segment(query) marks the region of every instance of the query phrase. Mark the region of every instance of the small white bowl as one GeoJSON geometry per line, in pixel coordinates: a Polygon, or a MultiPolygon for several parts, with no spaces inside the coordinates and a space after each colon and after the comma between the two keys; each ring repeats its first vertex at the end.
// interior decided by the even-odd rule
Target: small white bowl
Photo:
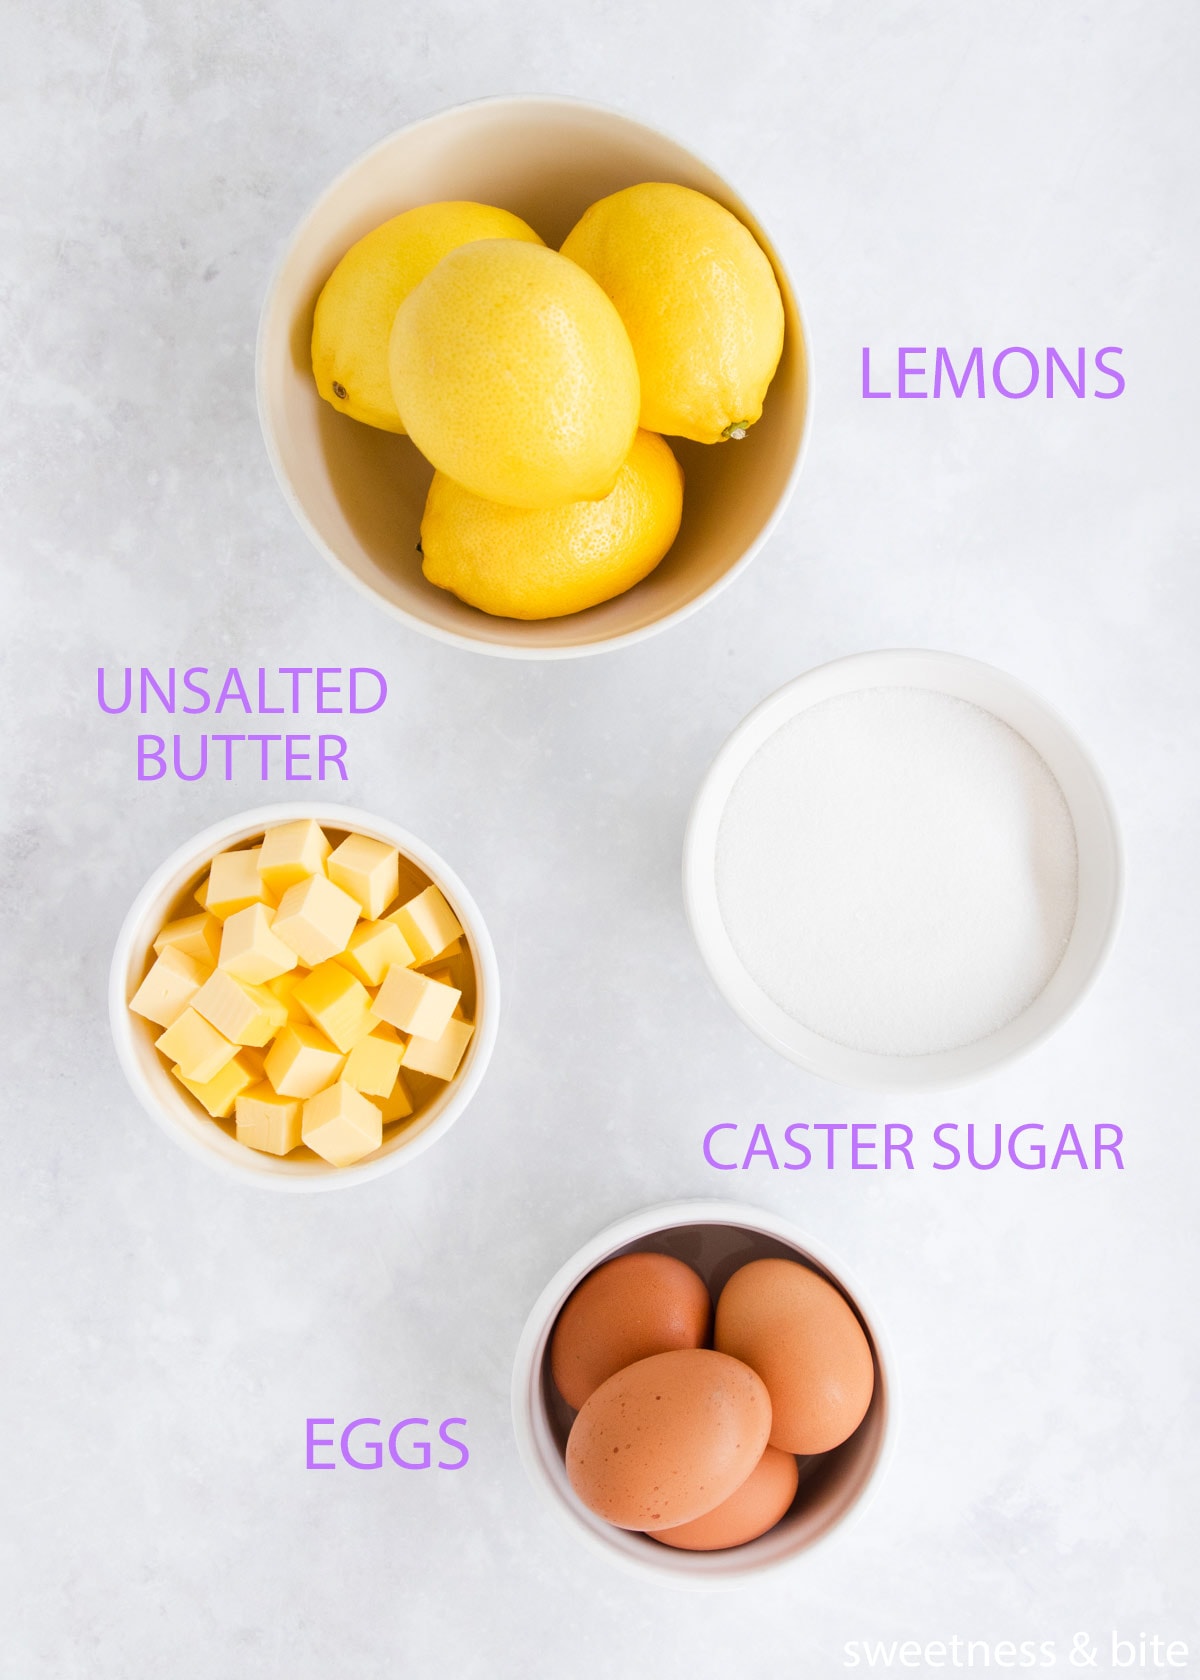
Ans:
{"type": "Polygon", "coordinates": [[[134,902],[118,936],[110,974],[109,999],[111,1028],[122,1069],[144,1109],[183,1149],[229,1176],[273,1190],[301,1192],[347,1188],[386,1174],[416,1158],[449,1130],[472,1098],[483,1077],[495,1043],[500,1003],[499,975],[494,950],[481,913],[462,882],[437,853],[403,829],[381,817],[335,803],[278,804],[246,812],[217,823],[182,846],[155,871],[134,902]],[[153,1042],[162,1029],[132,1013],[127,1005],[148,968],[156,936],[185,893],[199,882],[214,855],[262,833],[267,827],[309,816],[327,827],[360,833],[393,846],[442,890],[462,925],[475,970],[477,994],[475,1030],[460,1070],[440,1094],[370,1157],[346,1167],[333,1167],[305,1150],[299,1158],[274,1156],[242,1146],[177,1083],[153,1042]]]}
{"type": "Polygon", "coordinates": [[[847,657],[814,669],[781,688],[752,711],[724,744],[703,780],[692,809],[684,844],[683,879],[686,910],[698,947],[716,985],[741,1019],[778,1052],[814,1073],[845,1084],[882,1091],[931,1090],[963,1083],[1023,1054],[1054,1031],[1082,999],[1098,975],[1115,937],[1122,902],[1123,868],[1120,838],[1113,806],[1094,761],[1065,721],[1034,693],[999,669],[958,655],[922,650],[885,650],[847,657]],[[1074,825],[1078,857],[1077,910],[1067,949],[1050,981],[1027,1009],[996,1032],[966,1046],[932,1054],[907,1056],[866,1053],[835,1043],[793,1019],[766,995],[746,970],[733,947],[720,912],[715,879],[718,834],[723,811],[737,778],[758,749],[790,719],[833,696],[879,688],[918,688],[945,693],[972,703],[1008,724],[1040,754],[1061,788],[1074,825]]]}
{"type": "Polygon", "coordinates": [[[848,1284],[843,1268],[820,1247],[776,1215],[732,1202],[699,1200],[662,1204],[625,1217],[590,1240],[552,1278],[531,1310],[518,1344],[512,1380],[513,1421],[521,1459],[536,1489],[590,1550],[638,1574],[686,1587],[708,1589],[732,1587],[795,1560],[863,1510],[893,1449],[897,1413],[892,1358],[876,1319],[864,1308],[862,1291],[848,1284]],[[675,1550],[637,1532],[616,1528],[589,1510],[573,1492],[565,1467],[566,1440],[574,1414],[557,1393],[550,1373],[549,1342],[558,1315],[573,1290],[596,1267],[620,1254],[647,1250],[669,1254],[693,1266],[707,1282],[714,1301],[732,1272],[753,1259],[777,1257],[801,1260],[838,1288],[854,1309],[873,1347],[876,1385],[867,1415],[850,1439],[828,1454],[801,1461],[801,1483],[794,1506],[773,1530],[744,1546],[706,1553],[675,1550]]]}
{"type": "Polygon", "coordinates": [[[783,263],[750,208],[711,166],[664,134],[612,111],[564,98],[505,96],[452,108],[397,132],[357,160],[325,191],[294,233],[268,291],[260,325],[257,356],[258,407],[268,453],[285,498],[312,541],[338,571],[403,622],[440,640],[499,655],[543,659],[570,657],[635,642],[689,615],[739,573],[764,544],[795,485],[808,433],[811,407],[809,356],[804,323],[783,263]],[[616,190],[647,180],[678,182],[716,198],[749,227],[774,265],[785,308],[785,346],[761,419],[741,442],[708,446],[670,439],[686,478],[683,526],[669,554],[648,578],[618,598],[567,617],[527,623],[485,615],[425,581],[415,545],[432,470],[408,439],[352,421],[320,398],[311,373],[310,344],[315,299],[347,248],[373,228],[409,207],[462,198],[498,205],[522,216],[555,248],[590,204],[616,190]]]}

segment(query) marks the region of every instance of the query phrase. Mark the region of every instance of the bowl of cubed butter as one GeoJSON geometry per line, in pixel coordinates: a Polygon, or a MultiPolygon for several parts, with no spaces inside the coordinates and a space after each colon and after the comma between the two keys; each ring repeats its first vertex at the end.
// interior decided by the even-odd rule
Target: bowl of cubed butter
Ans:
{"type": "Polygon", "coordinates": [[[477,905],[452,869],[427,845],[388,820],[341,805],[278,805],[243,813],[198,834],[163,863],[138,895],[118,936],[110,978],[110,1017],[118,1058],[141,1105],[183,1147],[224,1172],[271,1189],[306,1191],[339,1188],[380,1176],[413,1159],[448,1130],[478,1090],[494,1045],[499,1011],[499,981],[494,949],[477,905]]]}

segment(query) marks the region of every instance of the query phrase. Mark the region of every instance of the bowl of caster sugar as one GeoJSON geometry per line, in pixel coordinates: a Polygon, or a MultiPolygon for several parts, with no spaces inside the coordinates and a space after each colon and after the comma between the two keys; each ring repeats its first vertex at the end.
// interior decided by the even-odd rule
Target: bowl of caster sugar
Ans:
{"type": "Polygon", "coordinates": [[[689,921],[710,973],[731,1007],[774,1049],[815,1073],[859,1087],[896,1091],[940,1088],[968,1080],[1030,1049],[1056,1028],[1085,995],[1108,955],[1119,919],[1123,871],[1117,820],[1098,770],[1074,732],[1037,696],[997,668],[948,653],[896,649],[852,656],[808,672],[765,700],[733,733],[707,773],[694,805],[685,842],[684,887],[689,921]]]}

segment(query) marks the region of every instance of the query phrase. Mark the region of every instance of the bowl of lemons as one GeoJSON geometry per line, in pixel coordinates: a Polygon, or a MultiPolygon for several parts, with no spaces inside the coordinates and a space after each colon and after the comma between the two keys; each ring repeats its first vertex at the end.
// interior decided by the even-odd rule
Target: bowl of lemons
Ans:
{"type": "Polygon", "coordinates": [[[321,196],[292,236],[266,297],[259,333],[256,376],[262,428],[276,476],[301,526],[334,566],[401,620],[437,638],[499,655],[565,658],[636,641],[688,615],[725,586],[764,544],[798,477],[811,416],[809,354],[803,319],[782,261],[748,207],[719,175],[679,143],[627,117],[568,99],[528,97],[487,100],[449,110],[395,133],[353,164],[321,196]]]}

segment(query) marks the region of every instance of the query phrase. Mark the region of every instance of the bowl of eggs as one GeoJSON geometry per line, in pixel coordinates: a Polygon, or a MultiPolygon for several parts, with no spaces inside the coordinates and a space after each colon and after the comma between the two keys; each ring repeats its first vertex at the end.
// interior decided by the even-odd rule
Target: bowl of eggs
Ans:
{"type": "Polygon", "coordinates": [[[516,1353],[511,1404],[519,1451],[534,1486],[590,1549],[635,1572],[691,1587],[729,1587],[797,1559],[861,1510],[891,1451],[896,1412],[891,1363],[881,1331],[838,1264],[776,1215],[720,1201],[688,1201],[657,1206],[625,1218],[593,1238],[553,1276],[529,1315],[516,1353]]]}
{"type": "Polygon", "coordinates": [[[225,1174],[267,1189],[301,1192],[350,1187],[407,1164],[449,1131],[479,1087],[495,1044],[500,983],[494,951],[479,908],[450,866],[425,843],[385,818],[335,804],[280,805],[240,813],[198,834],[156,868],[133,904],[118,936],[110,976],[110,1021],[119,1061],[141,1106],[184,1150],[225,1174]]]}
{"type": "Polygon", "coordinates": [[[257,350],[258,409],[270,459],[287,501],[311,540],[340,573],[406,624],[444,641],[510,657],[564,658],[636,641],[690,614],[748,565],[781,514],[799,472],[811,416],[809,357],[804,323],[782,259],[748,206],[717,172],[678,142],[625,116],[566,98],[502,97],[449,109],[392,135],[350,166],[319,198],[292,237],[265,299],[257,350]]]}

